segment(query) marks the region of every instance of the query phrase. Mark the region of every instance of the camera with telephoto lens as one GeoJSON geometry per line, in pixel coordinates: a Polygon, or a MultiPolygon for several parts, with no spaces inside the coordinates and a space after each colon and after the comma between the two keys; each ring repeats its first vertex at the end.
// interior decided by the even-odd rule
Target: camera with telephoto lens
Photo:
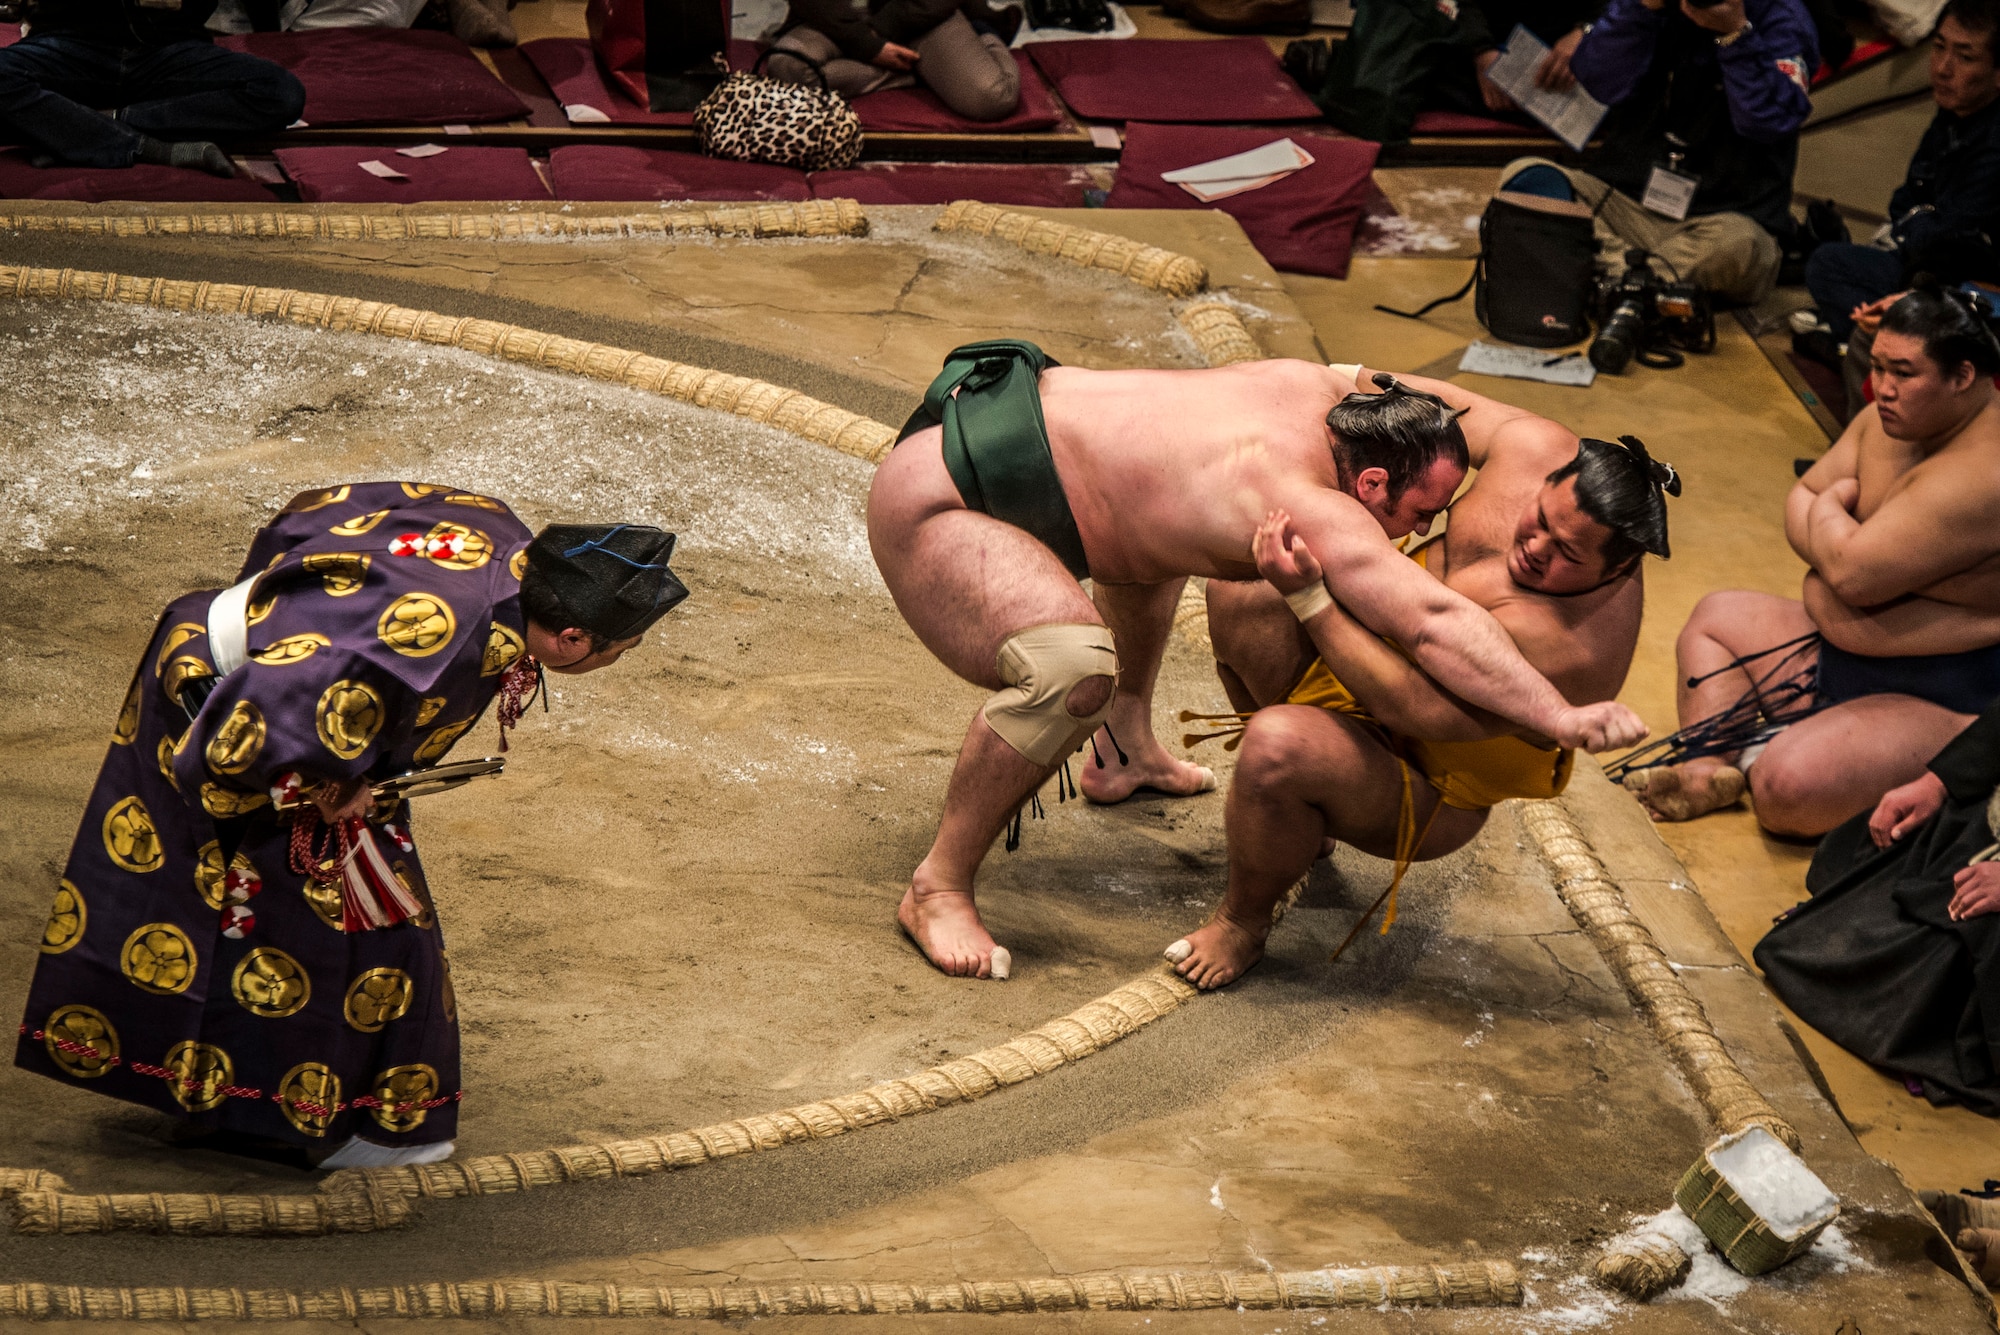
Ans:
{"type": "Polygon", "coordinates": [[[1624,272],[1620,276],[1599,278],[1594,312],[1599,331],[1587,349],[1590,362],[1602,373],[1619,374],[1633,361],[1661,370],[1683,364],[1682,352],[1707,352],[1713,348],[1716,336],[1712,309],[1707,294],[1693,283],[1682,280],[1664,281],[1652,270],[1648,251],[1636,248],[1626,252],[1624,272]]]}

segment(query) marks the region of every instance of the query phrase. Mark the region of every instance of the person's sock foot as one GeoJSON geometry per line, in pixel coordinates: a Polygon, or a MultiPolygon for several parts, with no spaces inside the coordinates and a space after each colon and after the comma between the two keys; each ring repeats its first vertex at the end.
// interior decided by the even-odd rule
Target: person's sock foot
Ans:
{"type": "Polygon", "coordinates": [[[226,154],[215,143],[204,141],[186,141],[171,144],[170,165],[204,171],[212,175],[227,179],[236,176],[234,165],[226,154]]]}

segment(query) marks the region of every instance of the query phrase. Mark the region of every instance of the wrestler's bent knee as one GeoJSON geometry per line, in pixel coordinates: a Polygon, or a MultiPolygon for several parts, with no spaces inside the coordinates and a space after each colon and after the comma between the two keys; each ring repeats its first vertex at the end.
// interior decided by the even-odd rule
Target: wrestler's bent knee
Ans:
{"type": "Polygon", "coordinates": [[[1006,687],[992,696],[981,711],[991,729],[1025,758],[1040,766],[1056,765],[1091,736],[1110,711],[1112,692],[1106,688],[1100,706],[1080,716],[1069,713],[1070,693],[1091,678],[1115,679],[1117,668],[1115,641],[1108,627],[1090,623],[1060,623],[1029,627],[1005,639],[998,650],[995,669],[1006,687]]]}

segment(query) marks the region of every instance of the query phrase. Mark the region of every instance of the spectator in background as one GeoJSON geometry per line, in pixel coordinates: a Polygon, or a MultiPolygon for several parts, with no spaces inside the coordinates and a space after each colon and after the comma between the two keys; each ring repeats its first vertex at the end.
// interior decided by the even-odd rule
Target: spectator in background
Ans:
{"type": "Polygon", "coordinates": [[[1595,209],[1599,243],[1613,273],[1623,272],[1623,252],[1631,246],[1649,250],[1679,275],[1726,299],[1752,303],[1772,288],[1782,256],[1776,233],[1788,230],[1798,133],[1810,109],[1808,82],[1819,61],[1814,24],[1800,0],[1724,0],[1699,8],[1688,0],[1614,0],[1573,49],[1570,71],[1586,91],[1611,107],[1584,172],[1533,159],[1516,162],[1502,172],[1506,181],[1530,166],[1562,171],[1577,197],[1595,209]]]}
{"type": "Polygon", "coordinates": [[[196,168],[224,177],[234,176],[233,164],[214,140],[279,131],[299,118],[305,103],[304,88],[291,73],[271,62],[214,46],[204,26],[217,0],[180,0],[171,8],[144,0],[38,0],[23,40],[0,51],[0,118],[6,132],[44,159],[92,168],[127,168],[138,162],[196,168]]]}
{"type": "MultiPolygon", "coordinates": [[[[1821,327],[1795,336],[1795,351],[1831,365],[1840,365],[1839,343],[1850,342],[1859,312],[1904,289],[1913,275],[1924,271],[1945,282],[2000,280],[1993,239],[2000,234],[2000,0],[1950,0],[1933,37],[1930,64],[1931,88],[1937,111],[1890,203],[1890,246],[1831,243],[1816,247],[1806,265],[1806,284],[1819,311],[1821,327]]],[[[1859,410],[1859,399],[1850,397],[1850,411],[1859,410]]]]}
{"type": "Polygon", "coordinates": [[[452,34],[473,47],[509,47],[518,40],[509,15],[510,0],[232,0],[220,0],[207,25],[212,32],[241,33],[256,31],[308,31],[320,29],[370,27],[406,29],[414,26],[439,27],[448,25],[452,34]],[[433,18],[425,19],[425,10],[435,4],[433,18]]]}
{"type": "Polygon", "coordinates": [[[816,86],[813,65],[819,66],[832,90],[849,98],[920,79],[953,111],[971,121],[997,121],[1012,115],[1019,98],[1019,69],[1007,45],[1021,22],[1019,9],[992,10],[983,0],[869,0],[865,12],[850,0],[791,0],[788,16],[765,70],[775,78],[816,86]]]}
{"type": "Polygon", "coordinates": [[[1603,0],[1459,0],[1460,25],[1467,48],[1472,51],[1471,88],[1465,88],[1463,79],[1447,80],[1436,101],[1457,110],[1506,114],[1517,109],[1511,97],[1486,76],[1517,25],[1526,28],[1551,49],[1534,73],[1537,85],[1555,91],[1567,91],[1577,83],[1569,64],[1588,27],[1603,6],[1603,0]]]}

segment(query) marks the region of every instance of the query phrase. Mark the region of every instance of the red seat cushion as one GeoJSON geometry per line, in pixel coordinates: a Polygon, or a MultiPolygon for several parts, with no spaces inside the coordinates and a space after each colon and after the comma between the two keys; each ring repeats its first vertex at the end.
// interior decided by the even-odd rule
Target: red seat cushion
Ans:
{"type": "MultiPolygon", "coordinates": [[[[631,100],[622,89],[616,89],[607,79],[590,40],[583,38],[544,38],[524,43],[518,48],[549,87],[558,102],[566,106],[583,105],[604,113],[612,123],[686,126],[692,124],[692,111],[656,112],[631,100]]],[[[747,69],[760,51],[754,43],[731,41],[729,59],[732,68],[747,69]]]]}
{"type": "Polygon", "coordinates": [[[548,200],[551,196],[524,149],[495,147],[450,147],[445,153],[420,159],[403,157],[390,148],[368,146],[294,147],[278,149],[275,156],[306,202],[380,203],[459,201],[548,200]],[[376,159],[410,177],[407,181],[384,180],[361,169],[360,162],[376,159]]]}
{"type": "Polygon", "coordinates": [[[219,202],[277,203],[277,196],[253,180],[221,178],[193,169],[141,164],[125,169],[101,169],[67,166],[31,167],[26,149],[0,149],[0,198],[84,201],[219,202]]]}
{"type": "Polygon", "coordinates": [[[1205,205],[1176,185],[1161,179],[1161,173],[1255,149],[1279,137],[1270,130],[1136,124],[1127,126],[1124,150],[1107,208],[1216,208],[1235,217],[1258,250],[1277,269],[1344,279],[1348,268],[1356,226],[1372,192],[1372,172],[1380,147],[1374,142],[1295,133],[1289,136],[1315,158],[1314,163],[1271,185],[1205,205]]]}
{"type": "Polygon", "coordinates": [[[1082,168],[1064,165],[964,165],[929,163],[883,163],[856,170],[816,172],[810,179],[815,198],[853,198],[864,204],[932,205],[970,199],[993,204],[1051,207],[1084,207],[1092,179],[1082,168]]]}
{"type": "Polygon", "coordinates": [[[290,70],[305,85],[307,100],[303,118],[312,127],[471,123],[511,120],[527,115],[527,105],[481,64],[466,45],[446,32],[357,28],[241,34],[218,38],[218,44],[268,59],[290,70]]]}
{"type": "Polygon", "coordinates": [[[1320,111],[1282,68],[1266,43],[1258,37],[1207,41],[1159,39],[1035,42],[1026,48],[1066,104],[1078,115],[1094,120],[1187,123],[1321,120],[1320,111]]]}
{"type": "Polygon", "coordinates": [[[1050,129],[1063,121],[1047,85],[1029,60],[1016,51],[1014,57],[1020,67],[1020,98],[1013,113],[999,121],[973,122],[950,110],[929,88],[920,87],[884,90],[859,97],[852,105],[865,131],[879,133],[1022,133],[1050,129]]]}
{"type": "MultiPolygon", "coordinates": [[[[1051,128],[1063,119],[1045,83],[1024,58],[1014,55],[1021,66],[1021,98],[1014,113],[1001,121],[975,122],[957,116],[929,90],[920,87],[882,91],[857,98],[851,104],[865,132],[1019,133],[1051,128]]],[[[635,103],[607,80],[588,39],[547,38],[525,43],[520,49],[562,104],[594,107],[616,124],[691,125],[692,112],[654,112],[635,103]]],[[[748,70],[762,50],[753,43],[732,42],[731,67],[748,70]]]]}
{"type": "Polygon", "coordinates": [[[594,145],[571,145],[556,149],[550,156],[550,172],[557,199],[579,201],[646,201],[669,200],[753,201],[778,200],[803,201],[812,197],[806,173],[790,167],[731,161],[686,152],[594,145]]]}
{"type": "Polygon", "coordinates": [[[1538,125],[1446,110],[1428,110],[1417,113],[1412,126],[1412,133],[1422,135],[1491,135],[1552,137],[1538,125]]]}

